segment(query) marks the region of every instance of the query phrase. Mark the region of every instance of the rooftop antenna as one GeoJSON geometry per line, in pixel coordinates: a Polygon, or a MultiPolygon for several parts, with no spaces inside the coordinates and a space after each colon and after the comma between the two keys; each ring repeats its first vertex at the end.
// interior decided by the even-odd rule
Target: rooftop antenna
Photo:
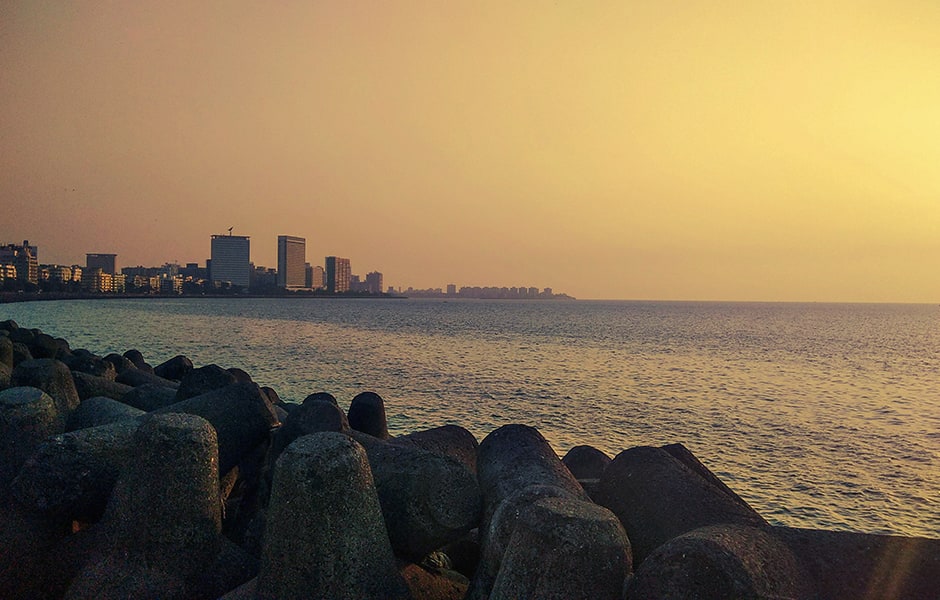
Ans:
{"type": "Polygon", "coordinates": [[[228,232],[230,236],[232,235],[233,227],[233,226],[228,228],[228,232]]]}

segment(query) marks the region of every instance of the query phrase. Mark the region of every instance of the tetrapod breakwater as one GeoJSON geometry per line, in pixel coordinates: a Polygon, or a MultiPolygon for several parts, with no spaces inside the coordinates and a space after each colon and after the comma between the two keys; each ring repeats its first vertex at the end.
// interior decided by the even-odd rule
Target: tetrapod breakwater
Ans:
{"type": "Polygon", "coordinates": [[[483,599],[488,598],[756,598],[831,599],[940,597],[940,540],[772,526],[678,441],[664,447],[629,447],[613,457],[588,446],[577,446],[560,458],[537,430],[524,424],[506,424],[479,440],[456,423],[394,437],[388,434],[383,397],[369,391],[356,395],[344,411],[329,392],[313,389],[302,403],[287,402],[243,370],[211,364],[197,367],[184,356],[173,356],[154,367],[136,350],[101,357],[46,333],[7,321],[0,324],[0,596],[15,598],[158,598],[162,599],[345,598],[483,599]]]}

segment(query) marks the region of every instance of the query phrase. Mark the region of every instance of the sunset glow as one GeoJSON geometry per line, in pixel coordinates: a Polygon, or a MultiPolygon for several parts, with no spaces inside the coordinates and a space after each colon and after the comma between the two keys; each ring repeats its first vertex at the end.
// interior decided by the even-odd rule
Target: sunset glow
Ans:
{"type": "Polygon", "coordinates": [[[62,3],[4,2],[0,12],[0,243],[29,240],[39,246],[40,262],[82,263],[86,252],[117,252],[120,266],[206,261],[210,236],[229,229],[250,237],[253,263],[276,267],[276,237],[284,234],[306,237],[307,261],[319,264],[326,255],[349,256],[354,272],[380,270],[392,286],[494,285],[551,287],[583,298],[938,302],[940,293],[940,4],[908,0],[899,2],[507,2],[62,3]]]}

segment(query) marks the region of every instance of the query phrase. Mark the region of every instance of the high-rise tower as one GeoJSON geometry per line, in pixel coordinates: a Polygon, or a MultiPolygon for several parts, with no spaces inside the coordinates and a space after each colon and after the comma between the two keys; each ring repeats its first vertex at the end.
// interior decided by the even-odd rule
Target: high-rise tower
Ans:
{"type": "Polygon", "coordinates": [[[213,284],[225,282],[247,289],[249,285],[250,267],[250,244],[248,236],[237,236],[231,234],[227,235],[211,235],[211,270],[210,277],[213,284]]]}
{"type": "Polygon", "coordinates": [[[296,289],[306,287],[305,276],[305,239],[300,237],[280,235],[277,240],[277,286],[281,288],[296,289]]]}
{"type": "Polygon", "coordinates": [[[100,269],[105,273],[113,275],[117,274],[116,263],[116,254],[102,253],[86,253],[86,262],[85,269],[92,272],[96,269],[100,269]]]}
{"type": "Polygon", "coordinates": [[[351,273],[351,268],[350,259],[333,256],[328,256],[325,260],[326,287],[328,293],[341,293],[349,291],[350,287],[351,273]]]}

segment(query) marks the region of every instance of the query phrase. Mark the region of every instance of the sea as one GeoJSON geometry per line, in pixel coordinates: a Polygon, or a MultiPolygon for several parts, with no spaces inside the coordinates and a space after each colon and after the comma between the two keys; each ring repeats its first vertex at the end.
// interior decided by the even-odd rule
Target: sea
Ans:
{"type": "Polygon", "coordinates": [[[344,407],[361,391],[375,391],[384,398],[392,435],[449,424],[462,425],[480,440],[503,424],[522,423],[537,427],[561,457],[574,446],[588,444],[612,456],[629,447],[681,442],[770,522],[779,525],[940,538],[940,307],[934,305],[515,300],[305,298],[158,298],[28,302],[0,305],[0,320],[12,318],[21,326],[40,329],[100,355],[137,348],[153,366],[181,353],[200,366],[240,367],[288,401],[301,402],[309,394],[326,390],[344,407]]]}

